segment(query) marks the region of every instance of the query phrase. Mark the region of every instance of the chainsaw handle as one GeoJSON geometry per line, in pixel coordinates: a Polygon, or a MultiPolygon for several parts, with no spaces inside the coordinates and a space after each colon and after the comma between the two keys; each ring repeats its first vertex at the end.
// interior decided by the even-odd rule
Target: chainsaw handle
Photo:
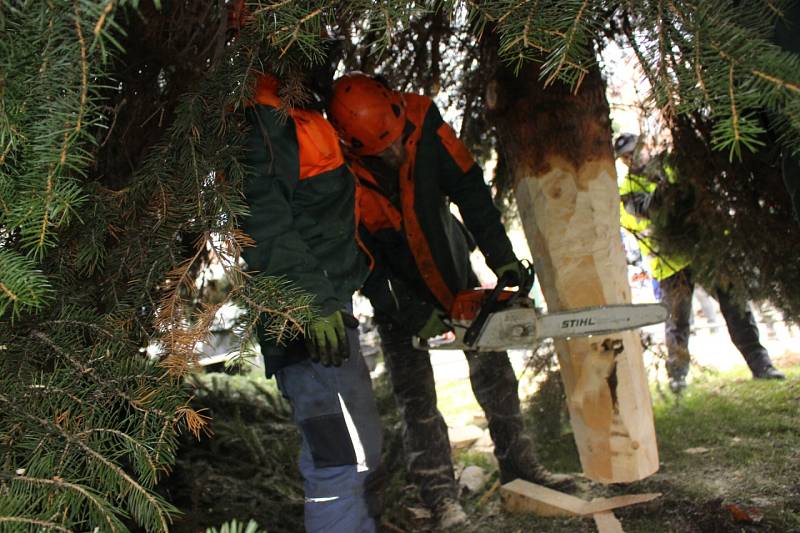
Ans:
{"type": "Polygon", "coordinates": [[[472,347],[477,340],[481,332],[491,313],[495,311],[500,296],[506,287],[510,285],[516,273],[508,271],[499,278],[495,287],[482,305],[478,314],[464,334],[463,341],[466,346],[472,347]]]}
{"type": "Polygon", "coordinates": [[[518,289],[518,293],[522,295],[527,296],[531,291],[535,282],[535,271],[533,263],[527,259],[523,259],[521,262],[525,267],[528,273],[528,278],[524,286],[520,285],[518,289]]]}

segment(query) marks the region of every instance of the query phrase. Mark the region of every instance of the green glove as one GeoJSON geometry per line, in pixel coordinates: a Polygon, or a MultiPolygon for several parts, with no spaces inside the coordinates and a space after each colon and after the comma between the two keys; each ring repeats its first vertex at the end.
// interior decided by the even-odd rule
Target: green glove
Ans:
{"type": "Polygon", "coordinates": [[[522,262],[516,259],[515,261],[498,267],[495,271],[496,277],[500,278],[507,272],[512,272],[513,274],[510,286],[525,287],[532,285],[533,267],[529,268],[522,262]]]}
{"type": "Polygon", "coordinates": [[[342,362],[348,358],[350,354],[343,318],[341,311],[337,311],[329,315],[316,319],[309,324],[306,329],[306,343],[311,360],[320,363],[324,366],[341,366],[342,362]]]}
{"type": "Polygon", "coordinates": [[[451,330],[449,326],[445,324],[442,318],[442,313],[438,309],[434,309],[426,323],[418,333],[417,335],[419,338],[424,340],[441,335],[451,330]]]}

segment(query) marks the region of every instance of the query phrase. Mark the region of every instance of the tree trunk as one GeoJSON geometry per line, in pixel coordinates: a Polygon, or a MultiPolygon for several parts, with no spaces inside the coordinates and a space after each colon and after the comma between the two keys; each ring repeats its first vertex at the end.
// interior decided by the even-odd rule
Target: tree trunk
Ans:
{"type": "MultiPolygon", "coordinates": [[[[631,302],[631,297],[619,225],[619,200],[611,141],[609,112],[604,83],[596,66],[587,76],[575,95],[563,83],[544,88],[538,77],[538,66],[529,62],[517,77],[509,69],[500,69],[488,89],[487,102],[512,178],[519,211],[549,311],[631,302]]],[[[652,474],[658,469],[658,455],[649,392],[638,331],[629,331],[615,334],[556,341],[572,426],[585,475],[594,480],[608,483],[636,481],[652,474]],[[612,347],[618,339],[622,341],[621,351],[612,347]]]]}

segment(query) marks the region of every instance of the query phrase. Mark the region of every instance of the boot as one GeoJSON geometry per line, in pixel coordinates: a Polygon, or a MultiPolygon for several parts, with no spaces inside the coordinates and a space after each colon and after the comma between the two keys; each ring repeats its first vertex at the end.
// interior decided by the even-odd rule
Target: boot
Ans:
{"type": "Polygon", "coordinates": [[[514,468],[513,470],[501,468],[500,479],[502,484],[510,482],[516,479],[521,479],[547,487],[557,491],[569,493],[576,492],[578,488],[573,476],[566,474],[561,474],[553,473],[537,462],[532,462],[521,468],[514,468]]]}
{"type": "Polygon", "coordinates": [[[517,379],[506,352],[465,352],[470,366],[470,381],[476,398],[486,414],[490,433],[495,446],[495,455],[499,462],[501,483],[506,483],[518,478],[562,491],[574,491],[577,487],[569,476],[551,474],[536,459],[532,438],[525,431],[519,400],[517,379]]]}
{"type": "Polygon", "coordinates": [[[669,385],[670,389],[675,395],[679,395],[687,388],[687,383],[685,378],[669,378],[669,385]]]}
{"type": "Polygon", "coordinates": [[[745,358],[751,370],[754,379],[762,379],[783,380],[785,379],[785,375],[774,367],[770,358],[766,351],[760,351],[745,358]]]}
{"type": "Polygon", "coordinates": [[[457,500],[450,498],[446,498],[438,503],[433,510],[435,518],[436,518],[439,528],[444,529],[466,524],[469,520],[461,505],[457,500]]]}
{"type": "Polygon", "coordinates": [[[684,350],[679,347],[674,347],[669,353],[668,359],[666,363],[666,368],[669,380],[669,387],[673,394],[678,395],[682,394],[687,387],[687,377],[689,369],[689,364],[690,358],[688,350],[684,350]]]}
{"type": "Polygon", "coordinates": [[[770,363],[768,366],[761,368],[756,371],[753,371],[753,379],[778,380],[783,380],[787,377],[770,363]]]}
{"type": "Polygon", "coordinates": [[[537,459],[533,448],[533,444],[528,435],[520,436],[511,448],[506,450],[495,449],[496,454],[500,468],[500,480],[503,484],[519,478],[534,483],[562,492],[575,492],[578,488],[572,476],[552,473],[545,468],[537,459]]]}

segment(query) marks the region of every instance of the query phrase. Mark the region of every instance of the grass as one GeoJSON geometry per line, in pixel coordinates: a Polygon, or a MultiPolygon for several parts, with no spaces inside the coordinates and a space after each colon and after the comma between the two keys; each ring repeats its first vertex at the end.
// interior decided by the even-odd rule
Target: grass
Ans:
{"type": "MultiPolygon", "coordinates": [[[[581,495],[586,498],[630,493],[661,492],[663,496],[648,504],[621,509],[616,513],[628,533],[683,532],[800,532],[800,365],[788,369],[786,382],[754,381],[742,371],[703,376],[695,380],[682,397],[654,394],[654,412],[661,464],[660,471],[646,480],[629,485],[593,486],[581,495]],[[759,522],[752,524],[734,521],[734,514],[741,509],[748,510],[759,522]]],[[[468,503],[473,509],[474,531],[546,531],[554,533],[595,530],[591,520],[556,520],[530,516],[510,517],[500,512],[498,498],[479,508],[476,504],[478,496],[468,503]]],[[[549,468],[560,471],[581,471],[572,434],[566,431],[557,437],[539,441],[540,457],[549,468]]]]}
{"type": "Polygon", "coordinates": [[[496,468],[496,462],[486,453],[465,449],[460,449],[458,450],[454,450],[453,457],[453,461],[465,467],[468,466],[478,466],[487,471],[490,471],[496,468]]]}

